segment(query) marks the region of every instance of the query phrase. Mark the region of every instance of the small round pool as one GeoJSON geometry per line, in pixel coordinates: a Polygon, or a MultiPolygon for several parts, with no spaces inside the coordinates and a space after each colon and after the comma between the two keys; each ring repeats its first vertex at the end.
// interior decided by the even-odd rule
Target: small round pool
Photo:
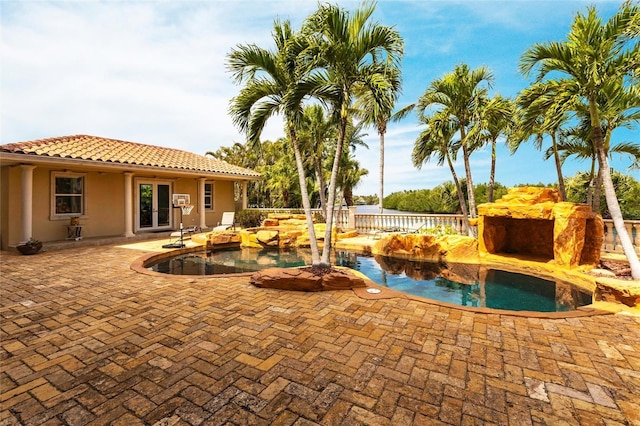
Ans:
{"type": "MultiPolygon", "coordinates": [[[[377,284],[412,295],[463,306],[518,311],[553,312],[566,312],[592,303],[592,295],[583,289],[563,281],[552,281],[532,276],[490,268],[481,265],[463,264],[442,264],[427,262],[420,262],[382,256],[370,256],[344,251],[335,251],[333,263],[359,271],[377,284]]],[[[146,266],[150,270],[162,273],[180,275],[213,275],[252,272],[271,267],[296,267],[311,264],[310,252],[303,250],[278,251],[274,250],[239,249],[241,250],[204,251],[181,254],[158,260],[146,266]]]]}

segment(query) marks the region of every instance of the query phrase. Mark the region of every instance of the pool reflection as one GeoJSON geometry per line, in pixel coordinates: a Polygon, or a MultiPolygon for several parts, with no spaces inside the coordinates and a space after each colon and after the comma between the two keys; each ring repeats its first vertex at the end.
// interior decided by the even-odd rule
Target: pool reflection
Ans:
{"type": "MultiPolygon", "coordinates": [[[[542,312],[568,311],[591,303],[592,295],[569,283],[561,281],[552,281],[532,276],[499,270],[476,264],[442,264],[379,256],[372,257],[346,251],[334,251],[333,264],[351,268],[359,271],[378,284],[413,295],[464,306],[510,310],[522,310],[542,312]]],[[[190,253],[162,260],[148,267],[152,270],[164,273],[182,275],[214,275],[256,271],[271,267],[296,267],[312,264],[309,250],[265,250],[243,249],[237,250],[190,253]]]]}

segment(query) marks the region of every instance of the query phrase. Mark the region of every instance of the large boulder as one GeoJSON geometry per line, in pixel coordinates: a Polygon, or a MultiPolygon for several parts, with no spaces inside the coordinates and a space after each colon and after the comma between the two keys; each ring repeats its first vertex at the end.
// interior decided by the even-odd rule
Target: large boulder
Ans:
{"type": "Polygon", "coordinates": [[[450,235],[442,237],[420,234],[390,234],[377,241],[372,248],[372,254],[398,258],[432,262],[442,262],[446,261],[461,262],[473,262],[478,260],[478,251],[477,240],[468,236],[450,235]]]}
{"type": "Polygon", "coordinates": [[[346,270],[340,269],[333,269],[329,272],[324,274],[318,274],[314,273],[312,268],[271,268],[265,269],[256,273],[251,277],[250,282],[257,287],[286,290],[305,291],[340,290],[362,287],[366,286],[363,279],[346,270]]]}
{"type": "Polygon", "coordinates": [[[599,263],[600,250],[604,237],[604,229],[601,217],[592,212],[590,207],[584,204],[562,202],[558,190],[549,188],[522,187],[509,189],[507,195],[493,203],[482,204],[478,206],[478,246],[480,254],[514,254],[528,256],[569,268],[580,266],[595,266],[599,263]]]}
{"type": "Polygon", "coordinates": [[[273,231],[261,230],[256,233],[256,238],[259,243],[265,246],[272,247],[277,247],[278,243],[279,231],[273,231]]]}

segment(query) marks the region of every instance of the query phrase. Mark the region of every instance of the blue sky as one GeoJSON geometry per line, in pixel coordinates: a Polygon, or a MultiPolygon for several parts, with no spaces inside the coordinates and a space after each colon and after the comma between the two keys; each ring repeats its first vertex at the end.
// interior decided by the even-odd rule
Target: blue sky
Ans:
{"type": "MultiPolygon", "coordinates": [[[[254,43],[270,48],[273,19],[290,19],[296,28],[317,6],[316,0],[280,1],[50,1],[4,1],[0,2],[0,59],[3,65],[0,77],[1,102],[0,107],[1,144],[75,134],[87,134],[177,148],[201,154],[244,140],[227,115],[228,102],[239,90],[225,70],[225,57],[236,44],[254,43]]],[[[575,13],[594,3],[605,19],[616,11],[621,2],[517,0],[505,1],[420,1],[380,0],[374,16],[377,22],[396,27],[405,41],[403,68],[403,92],[398,107],[415,102],[430,82],[464,62],[473,68],[486,64],[496,76],[491,92],[513,97],[530,82],[517,73],[518,60],[526,48],[537,42],[564,40],[575,13]]],[[[391,123],[386,137],[385,194],[406,189],[430,188],[452,178],[447,168],[428,163],[417,171],[411,164],[411,149],[421,127],[413,116],[400,123],[391,123]]],[[[554,164],[542,161],[542,154],[526,144],[513,156],[500,143],[496,179],[506,185],[555,181],[554,164]]],[[[366,140],[370,150],[359,148],[355,156],[369,172],[355,192],[360,195],[378,193],[378,137],[372,128],[366,140]]],[[[486,150],[472,154],[471,161],[474,183],[488,182],[490,153],[486,150]]],[[[274,140],[283,135],[281,121],[272,118],[262,138],[274,140]]],[[[615,156],[611,166],[640,179],[640,172],[627,170],[631,160],[615,156]]],[[[588,162],[568,161],[563,168],[566,177],[589,167],[588,162]]],[[[613,139],[640,143],[639,130],[615,132],[613,139]]],[[[341,6],[352,10],[359,2],[340,1],[341,6]]],[[[465,174],[461,163],[455,164],[460,176],[465,174]]]]}

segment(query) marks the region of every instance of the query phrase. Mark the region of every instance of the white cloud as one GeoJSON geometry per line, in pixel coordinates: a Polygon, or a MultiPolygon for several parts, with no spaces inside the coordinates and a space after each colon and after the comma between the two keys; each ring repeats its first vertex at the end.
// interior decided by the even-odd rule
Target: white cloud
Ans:
{"type": "MultiPolygon", "coordinates": [[[[318,6],[315,0],[276,0],[206,1],[168,0],[164,1],[50,1],[3,1],[0,19],[0,58],[2,62],[0,119],[2,143],[82,133],[179,148],[202,154],[243,140],[227,114],[228,102],[239,90],[225,70],[226,56],[236,44],[254,43],[267,48],[272,45],[271,32],[274,18],[290,19],[295,28],[318,6]]],[[[472,66],[486,56],[499,77],[495,89],[507,95],[515,92],[525,84],[514,72],[520,48],[482,50],[506,45],[524,34],[539,40],[550,38],[540,28],[559,27],[551,39],[562,38],[567,31],[557,23],[570,22],[572,11],[581,8],[581,1],[558,8],[557,3],[526,1],[512,5],[508,2],[396,1],[379,0],[375,20],[397,27],[406,41],[407,51],[404,62],[404,92],[400,107],[417,100],[431,80],[452,69],[455,64],[466,61],[472,66]],[[483,40],[490,28],[503,38],[483,40]],[[543,14],[546,19],[532,19],[543,14]]],[[[411,163],[411,150],[419,129],[414,117],[399,123],[390,123],[386,138],[385,192],[431,187],[451,178],[448,168],[427,164],[417,171],[411,163]]],[[[374,130],[369,130],[369,150],[359,149],[355,155],[370,172],[356,192],[370,194],[378,192],[378,137],[374,130]]],[[[526,178],[523,173],[535,174],[537,170],[499,164],[498,179],[549,181],[546,177],[526,178]],[[511,176],[499,175],[511,169],[511,176]]],[[[267,125],[262,138],[274,140],[283,135],[281,119],[273,118],[267,125]]],[[[486,175],[486,157],[474,154],[474,177],[486,175]]],[[[350,9],[361,2],[349,0],[339,4],[350,9]]],[[[615,10],[617,5],[605,3],[607,10],[615,10]]],[[[503,160],[517,165],[515,156],[503,160]]],[[[461,177],[465,170],[457,164],[461,177]]]]}

